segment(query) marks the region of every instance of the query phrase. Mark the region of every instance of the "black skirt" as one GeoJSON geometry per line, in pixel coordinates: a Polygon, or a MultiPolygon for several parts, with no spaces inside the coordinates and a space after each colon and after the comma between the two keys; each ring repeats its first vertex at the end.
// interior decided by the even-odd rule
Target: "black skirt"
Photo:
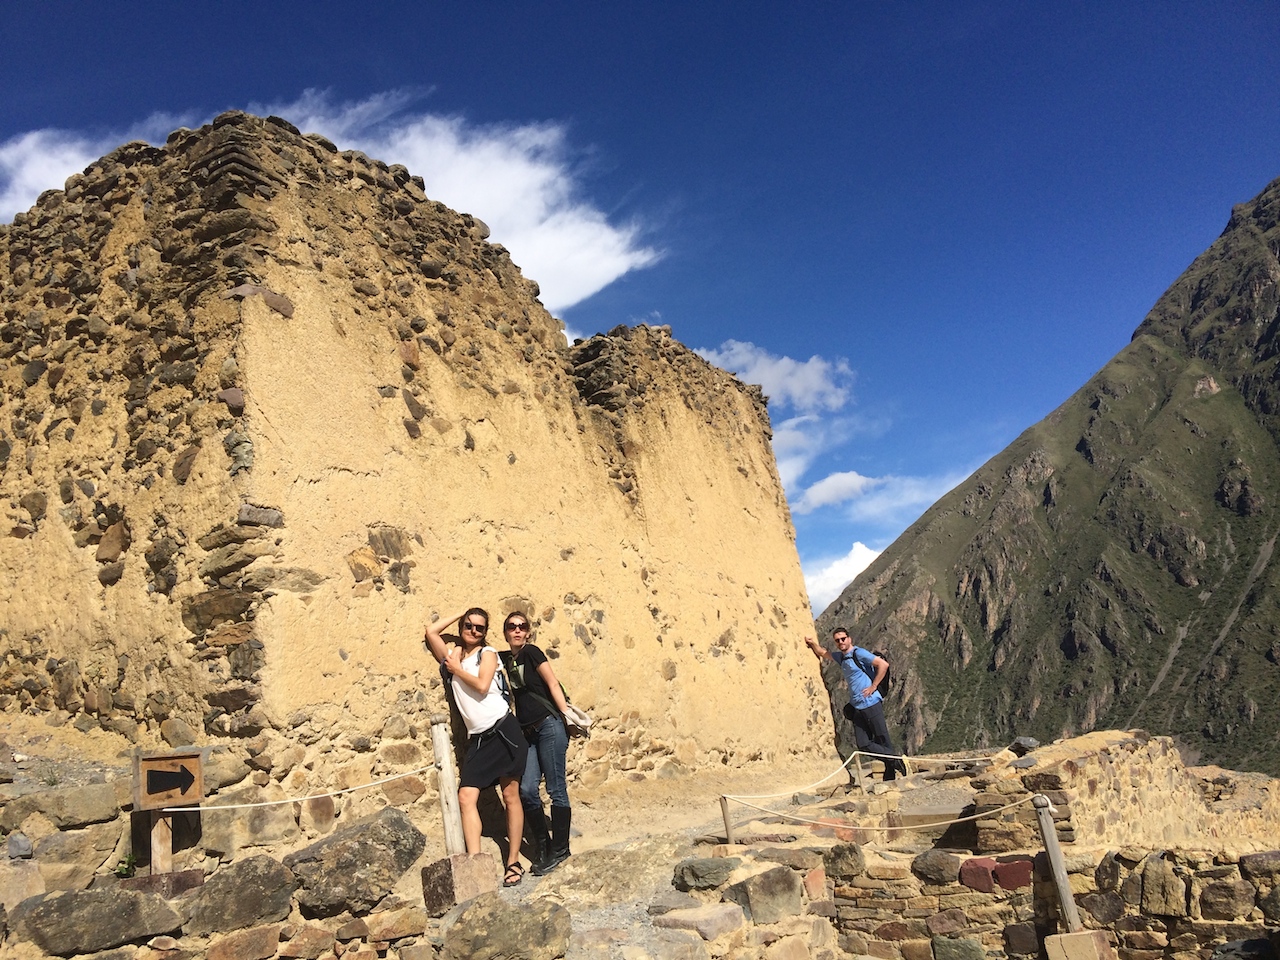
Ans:
{"type": "Polygon", "coordinates": [[[484,789],[496,785],[502,778],[511,777],[519,780],[524,772],[529,747],[515,715],[509,712],[499,722],[489,729],[469,737],[460,775],[460,786],[484,789]]]}

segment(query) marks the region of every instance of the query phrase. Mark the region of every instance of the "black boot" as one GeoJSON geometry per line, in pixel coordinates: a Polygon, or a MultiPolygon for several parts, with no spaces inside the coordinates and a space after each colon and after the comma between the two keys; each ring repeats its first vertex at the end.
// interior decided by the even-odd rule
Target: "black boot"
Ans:
{"type": "Polygon", "coordinates": [[[533,809],[526,807],[524,811],[525,819],[525,836],[529,849],[529,858],[535,871],[542,864],[548,859],[551,847],[551,840],[546,817],[541,805],[533,809]]]}
{"type": "Polygon", "coordinates": [[[532,872],[540,876],[550,872],[570,857],[571,807],[552,804],[551,809],[550,852],[543,862],[534,866],[532,872]]]}

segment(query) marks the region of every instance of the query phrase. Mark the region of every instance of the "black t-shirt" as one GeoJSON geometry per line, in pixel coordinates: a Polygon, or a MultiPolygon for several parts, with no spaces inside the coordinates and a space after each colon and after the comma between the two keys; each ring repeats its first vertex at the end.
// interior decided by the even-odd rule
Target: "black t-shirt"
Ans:
{"type": "Polygon", "coordinates": [[[527,642],[517,654],[504,653],[504,659],[515,695],[516,714],[522,726],[527,726],[539,722],[553,712],[547,705],[555,703],[544,680],[538,672],[540,665],[547,662],[547,657],[538,647],[527,642]],[[542,698],[546,703],[539,701],[538,697],[542,698]]]}

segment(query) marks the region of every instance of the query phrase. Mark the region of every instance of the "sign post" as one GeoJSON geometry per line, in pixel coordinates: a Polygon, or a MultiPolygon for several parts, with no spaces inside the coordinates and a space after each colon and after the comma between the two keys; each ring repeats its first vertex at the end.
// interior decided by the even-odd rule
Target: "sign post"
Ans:
{"type": "Polygon", "coordinates": [[[176,751],[139,753],[133,756],[133,803],[135,811],[151,811],[150,845],[151,849],[150,870],[152,875],[171,873],[173,848],[171,815],[164,808],[198,804],[204,797],[203,771],[202,767],[203,751],[191,748],[176,751]]]}

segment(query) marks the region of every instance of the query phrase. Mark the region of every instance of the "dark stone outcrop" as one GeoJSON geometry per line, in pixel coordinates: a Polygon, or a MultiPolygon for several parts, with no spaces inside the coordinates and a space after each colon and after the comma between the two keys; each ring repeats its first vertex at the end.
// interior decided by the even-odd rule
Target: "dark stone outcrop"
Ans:
{"type": "Polygon", "coordinates": [[[214,873],[189,900],[188,918],[184,926],[185,933],[197,935],[228,931],[285,919],[289,916],[292,896],[298,885],[293,873],[280,862],[268,856],[255,856],[234,863],[214,873]]]}
{"type": "Polygon", "coordinates": [[[715,888],[726,882],[733,870],[741,864],[740,858],[688,858],[678,863],[674,869],[673,884],[678,890],[684,891],[715,888]]]}
{"type": "Polygon", "coordinates": [[[22,901],[13,911],[9,921],[13,935],[35,944],[48,953],[60,956],[94,953],[122,945],[177,931],[181,928],[182,918],[168,903],[158,896],[117,889],[106,888],[93,890],[41,895],[22,901]]]}
{"type": "Polygon", "coordinates": [[[332,916],[347,910],[355,913],[366,912],[379,902],[424,850],[425,838],[400,810],[387,808],[375,815],[347,826],[330,836],[286,857],[284,863],[301,881],[297,899],[304,913],[311,916],[332,916]]]}
{"type": "Polygon", "coordinates": [[[506,903],[496,892],[479,896],[465,904],[445,929],[441,960],[555,960],[566,955],[571,931],[571,916],[564,907],[544,898],[525,904],[506,903]]]}

